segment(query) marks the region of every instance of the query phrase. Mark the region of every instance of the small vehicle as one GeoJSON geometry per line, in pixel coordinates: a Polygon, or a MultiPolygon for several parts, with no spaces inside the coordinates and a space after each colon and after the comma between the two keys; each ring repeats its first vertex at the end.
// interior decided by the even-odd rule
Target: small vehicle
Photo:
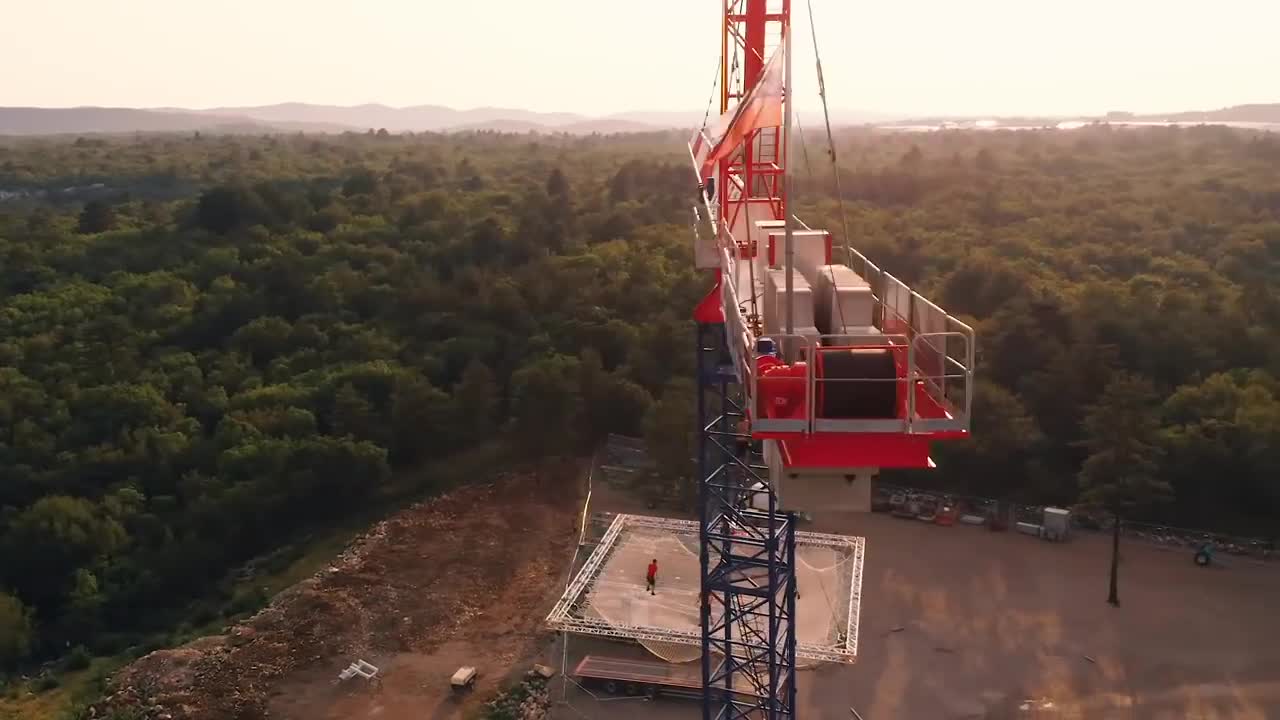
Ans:
{"type": "Polygon", "coordinates": [[[477,669],[473,666],[461,666],[451,677],[450,684],[454,691],[465,691],[472,688],[478,674],[477,669]]]}
{"type": "Polygon", "coordinates": [[[1199,566],[1206,567],[1212,564],[1215,547],[1213,543],[1206,541],[1198,547],[1194,556],[1194,562],[1199,566]]]}
{"type": "Polygon", "coordinates": [[[943,526],[954,526],[960,514],[957,507],[952,503],[944,500],[937,511],[934,523],[943,526]]]}
{"type": "Polygon", "coordinates": [[[907,494],[903,493],[895,493],[890,500],[891,513],[894,517],[905,518],[911,518],[915,516],[914,510],[907,494]]]}
{"type": "Polygon", "coordinates": [[[931,523],[935,521],[939,502],[935,496],[928,494],[917,495],[915,519],[931,523]]]}

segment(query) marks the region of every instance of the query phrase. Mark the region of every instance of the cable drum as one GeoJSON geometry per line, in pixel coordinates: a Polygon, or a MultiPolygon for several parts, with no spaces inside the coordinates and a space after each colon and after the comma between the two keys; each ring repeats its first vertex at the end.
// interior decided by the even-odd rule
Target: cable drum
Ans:
{"type": "Polygon", "coordinates": [[[891,350],[875,348],[819,348],[817,369],[818,379],[816,393],[817,417],[829,419],[864,419],[893,418],[897,416],[898,398],[897,367],[891,350]]]}

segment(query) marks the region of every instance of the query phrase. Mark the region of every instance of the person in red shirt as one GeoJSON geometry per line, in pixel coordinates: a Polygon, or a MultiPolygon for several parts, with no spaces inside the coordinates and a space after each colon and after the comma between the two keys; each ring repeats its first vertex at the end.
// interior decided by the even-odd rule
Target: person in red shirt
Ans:
{"type": "Polygon", "coordinates": [[[656,558],[651,560],[651,563],[648,565],[646,579],[646,586],[651,595],[655,595],[657,564],[656,558]]]}

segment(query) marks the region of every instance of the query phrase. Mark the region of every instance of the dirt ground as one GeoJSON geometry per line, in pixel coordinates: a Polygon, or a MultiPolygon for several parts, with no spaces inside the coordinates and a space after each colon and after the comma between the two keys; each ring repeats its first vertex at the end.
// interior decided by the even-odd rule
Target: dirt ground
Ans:
{"type": "MultiPolygon", "coordinates": [[[[1119,609],[1106,605],[1109,539],[1083,534],[1061,544],[965,526],[943,527],[876,514],[817,515],[811,529],[867,537],[858,664],[851,666],[828,665],[800,673],[798,685],[799,718],[851,718],[851,706],[864,720],[978,718],[1261,720],[1280,717],[1280,568],[1237,561],[1227,568],[1196,568],[1189,554],[1123,542],[1119,609]]],[[[568,706],[557,708],[557,718],[692,718],[700,715],[697,701],[596,700],[571,687],[568,706]]],[[[570,640],[570,665],[583,653],[620,651],[594,640],[570,640]]]]}
{"type": "Polygon", "coordinates": [[[488,484],[469,486],[405,510],[376,526],[350,546],[331,567],[277,596],[269,607],[227,633],[142,657],[119,674],[104,705],[143,708],[147,717],[198,720],[273,718],[305,720],[378,718],[388,720],[461,717],[529,668],[529,661],[550,641],[541,621],[563,587],[568,561],[577,537],[578,482],[574,477],[539,482],[527,476],[506,476],[488,484]],[[459,699],[450,691],[449,676],[462,664],[476,665],[480,673],[473,693],[459,699]],[[357,677],[338,685],[338,672],[359,658],[379,666],[380,688],[357,677]]]}
{"type": "MultiPolygon", "coordinates": [[[[851,666],[828,665],[799,673],[799,717],[812,718],[884,718],[1058,718],[1252,720],[1280,717],[1280,623],[1274,606],[1280,596],[1280,570],[1225,558],[1229,568],[1198,569],[1187,554],[1124,542],[1119,609],[1105,604],[1109,548],[1107,538],[1083,534],[1061,545],[973,527],[940,527],[880,514],[833,514],[816,516],[812,529],[867,537],[861,609],[859,662],[851,666]]],[[[560,668],[562,648],[542,629],[542,619],[564,586],[581,503],[572,481],[539,484],[525,477],[507,477],[489,485],[470,487],[412,508],[374,527],[327,570],[278,596],[269,608],[230,632],[141,658],[119,676],[108,704],[144,707],[149,718],[208,720],[231,718],[337,719],[453,718],[466,716],[536,658],[560,668]],[[359,657],[380,666],[382,687],[334,683],[340,669],[359,657]],[[457,665],[477,664],[482,672],[474,695],[453,699],[446,680],[457,665]]],[[[691,718],[699,716],[698,702],[683,700],[594,699],[573,687],[552,686],[557,718],[691,718]]],[[[642,654],[638,647],[575,636],[568,641],[568,667],[585,653],[642,654]]],[[[628,497],[596,487],[591,511],[654,512],[628,497]]]]}

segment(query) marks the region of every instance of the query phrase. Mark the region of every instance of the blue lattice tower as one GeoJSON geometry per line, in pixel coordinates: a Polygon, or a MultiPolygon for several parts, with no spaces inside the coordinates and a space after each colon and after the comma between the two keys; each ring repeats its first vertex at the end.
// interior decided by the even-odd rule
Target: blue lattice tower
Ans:
{"type": "Polygon", "coordinates": [[[782,511],[769,484],[767,471],[745,427],[746,416],[740,403],[742,395],[724,340],[724,323],[698,323],[698,379],[700,508],[704,718],[792,718],[795,704],[795,516],[782,511]]]}

